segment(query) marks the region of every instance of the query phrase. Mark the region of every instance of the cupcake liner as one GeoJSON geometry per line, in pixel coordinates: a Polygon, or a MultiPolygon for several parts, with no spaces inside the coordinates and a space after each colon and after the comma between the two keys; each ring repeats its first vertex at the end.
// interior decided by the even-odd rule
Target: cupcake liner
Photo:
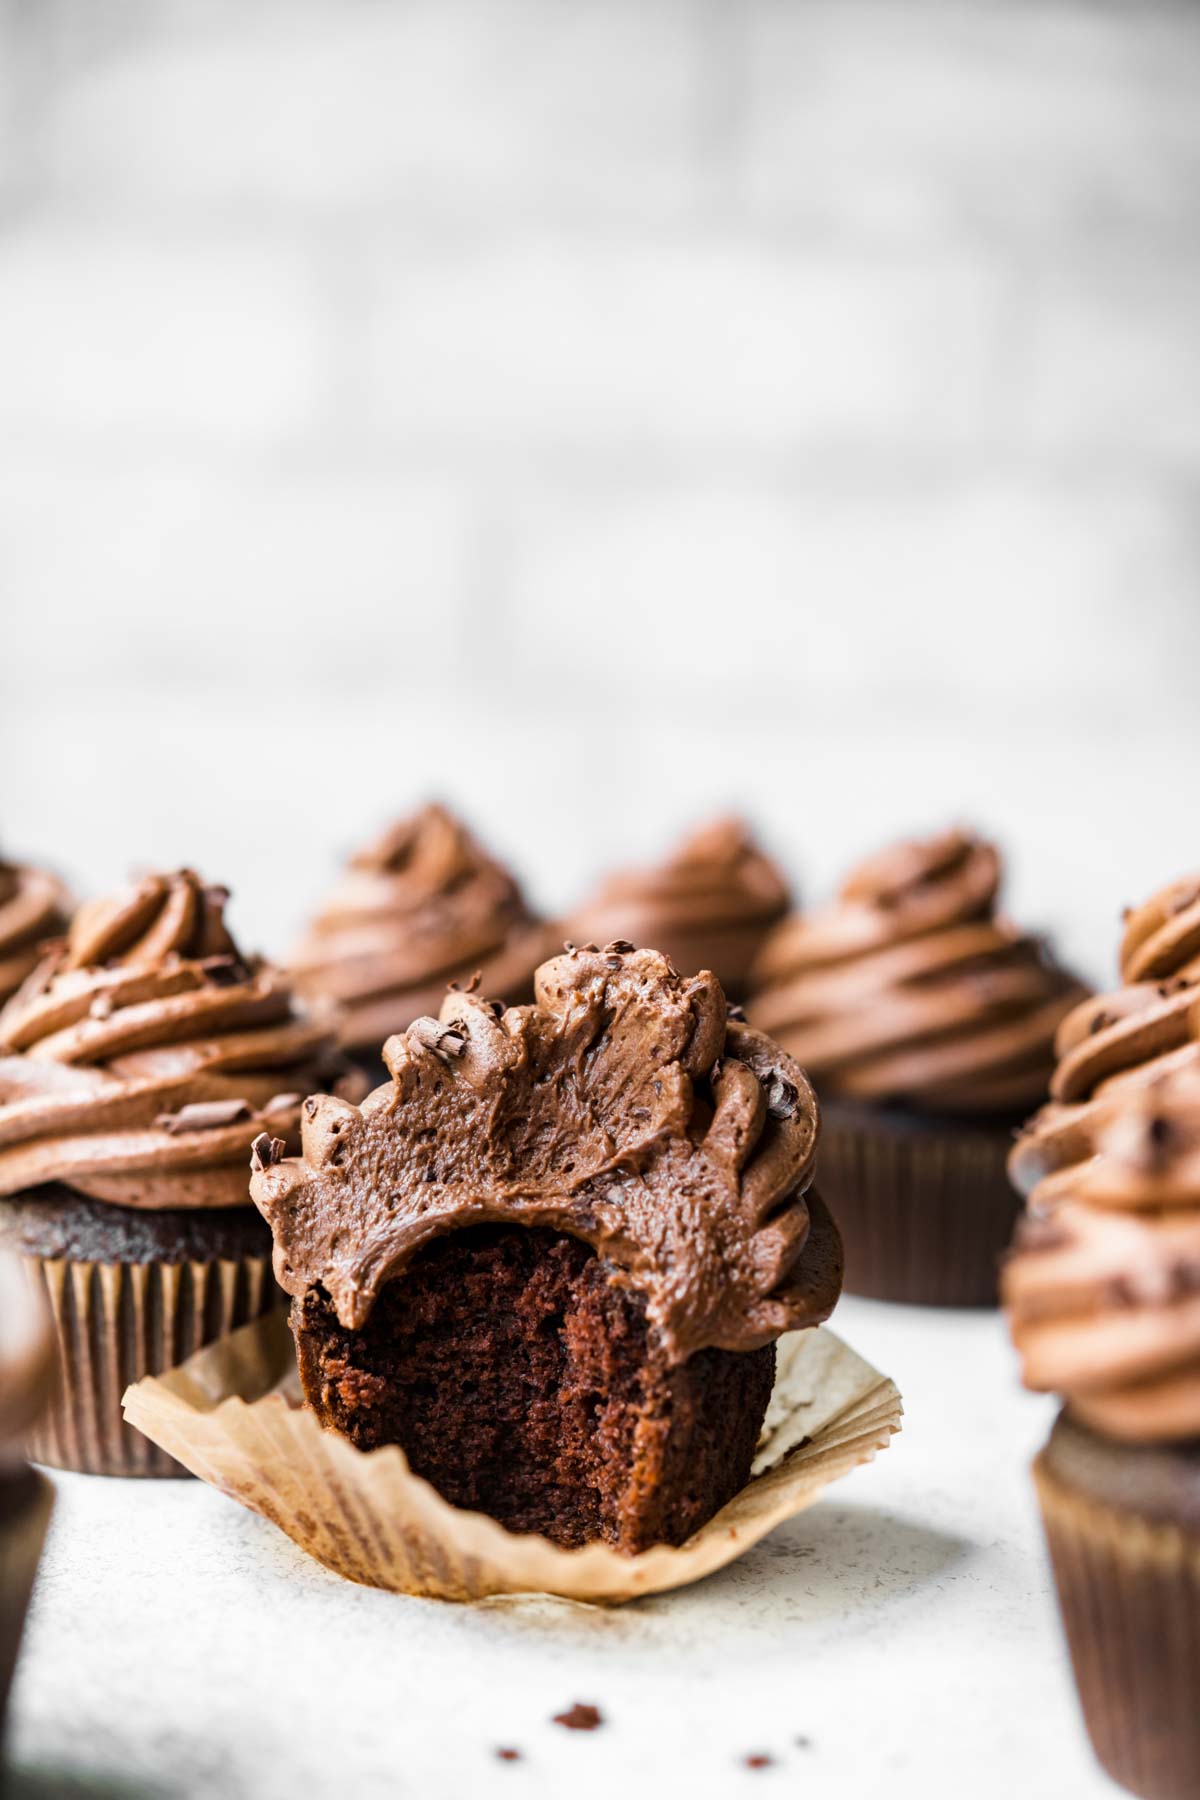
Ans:
{"type": "Polygon", "coordinates": [[[48,1480],[30,1469],[7,1479],[11,1493],[0,1493],[0,1730],[2,1734],[10,1688],[35,1575],[53,1504],[53,1488],[48,1480]]]}
{"type": "Polygon", "coordinates": [[[926,1305],[978,1306],[997,1305],[999,1259],[1010,1242],[1022,1206],[1005,1172],[1012,1135],[1004,1125],[968,1126],[949,1121],[902,1120],[889,1113],[823,1102],[820,1153],[821,1191],[841,1231],[845,1253],[845,1291],[869,1297],[926,1305]]]}
{"type": "Polygon", "coordinates": [[[1044,1452],[1035,1462],[1034,1475],[1085,1725],[1097,1756],[1112,1778],[1146,1800],[1193,1800],[1200,1791],[1200,1537],[1171,1524],[1149,1521],[1076,1493],[1052,1475],[1044,1452]]]}
{"type": "Polygon", "coordinates": [[[180,1476],[186,1472],[165,1451],[124,1422],[120,1399],[129,1383],[168,1371],[198,1350],[277,1307],[281,1297],[275,1284],[269,1256],[245,1256],[235,1260],[129,1263],[40,1258],[25,1253],[27,1272],[48,1300],[57,1336],[59,1372],[52,1403],[26,1438],[25,1451],[34,1461],[79,1472],[121,1476],[180,1476]]]}
{"type": "Polygon", "coordinates": [[[327,1568],[353,1581],[400,1592],[460,1602],[509,1593],[544,1592],[580,1600],[618,1602],[687,1584],[734,1560],[774,1526],[812,1504],[825,1487],[882,1450],[900,1425],[901,1401],[895,1385],[824,1329],[792,1334],[780,1341],[777,1378],[751,1480],[710,1522],[679,1548],[659,1546],[631,1557],[599,1543],[568,1551],[539,1536],[510,1533],[490,1517],[450,1506],[427,1481],[413,1474],[398,1445],[363,1453],[301,1407],[292,1341],[284,1317],[277,1314],[230,1336],[164,1377],[142,1380],[125,1395],[126,1418],[201,1478],[269,1520],[327,1568]]]}

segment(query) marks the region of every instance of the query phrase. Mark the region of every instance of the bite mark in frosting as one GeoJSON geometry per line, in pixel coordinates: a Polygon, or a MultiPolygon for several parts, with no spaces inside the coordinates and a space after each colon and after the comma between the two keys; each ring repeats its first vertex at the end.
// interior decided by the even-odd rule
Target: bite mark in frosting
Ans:
{"type": "Polygon", "coordinates": [[[259,958],[242,958],[224,923],[225,890],[204,885],[192,871],[147,876],[120,895],[81,906],[64,941],[53,946],[0,1014],[0,1196],[55,1181],[95,1199],[148,1208],[231,1206],[247,1202],[247,1160],[252,1139],[265,1128],[296,1141],[302,1096],[338,1077],[332,1020],[298,1007],[288,977],[259,958]]]}
{"type": "Polygon", "coordinates": [[[902,842],[860,864],[847,878],[834,905],[785,920],[768,939],[755,962],[750,1017],[798,1059],[823,1091],[872,1103],[897,1102],[930,1111],[991,1113],[1024,1110],[1045,1094],[1052,1068],[1055,1028],[1083,988],[1049,959],[1040,941],[996,915],[1001,863],[995,847],[968,832],[952,830],[930,839],[902,842]]]}
{"type": "Polygon", "coordinates": [[[276,1279],[293,1295],[324,1288],[345,1328],[362,1326],[382,1285],[399,1274],[421,1245],[443,1232],[487,1222],[550,1227],[582,1238],[645,1293],[649,1317],[678,1361],[705,1346],[747,1351],[827,1316],[840,1291],[841,1255],[837,1232],[811,1188],[818,1129],[816,1100],[802,1071],[760,1032],[728,1019],[723,991],[711,973],[684,979],[661,955],[614,942],[601,951],[571,951],[538,969],[535,1005],[506,1010],[473,994],[449,993],[437,1019],[420,1019],[384,1047],[392,1079],[358,1107],[324,1096],[306,1102],[300,1160],[260,1161],[250,1192],[274,1231],[276,1279]]]}
{"type": "Polygon", "coordinates": [[[387,1037],[438,1006],[448,982],[480,972],[488,991],[509,1000],[529,992],[534,969],[551,948],[548,930],[528,908],[517,882],[444,807],[432,805],[390,827],[379,839],[355,855],[290,961],[303,992],[332,997],[341,1008],[343,1044],[352,1051],[375,1054],[387,1037]]]}

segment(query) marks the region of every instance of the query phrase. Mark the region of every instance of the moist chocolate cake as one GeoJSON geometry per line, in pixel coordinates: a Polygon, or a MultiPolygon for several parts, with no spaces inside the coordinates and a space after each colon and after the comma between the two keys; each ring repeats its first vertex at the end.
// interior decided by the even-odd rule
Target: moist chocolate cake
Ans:
{"type": "Polygon", "coordinates": [[[505,1010],[470,993],[448,993],[439,1019],[420,1018],[383,1050],[392,1080],[357,1107],[327,1095],[306,1101],[300,1160],[264,1133],[255,1146],[251,1193],[274,1232],[276,1278],[288,1292],[304,1397],[320,1419],[366,1451],[393,1442],[446,1499],[570,1547],[599,1539],[633,1553],[655,1542],[682,1543],[745,1484],[773,1382],[776,1337],[827,1318],[841,1289],[841,1241],[811,1186],[818,1130],[817,1105],[803,1072],[765,1036],[730,1017],[716,976],[681,977],[662,955],[617,941],[600,951],[575,949],[538,970],[535,1005],[505,1010]]]}

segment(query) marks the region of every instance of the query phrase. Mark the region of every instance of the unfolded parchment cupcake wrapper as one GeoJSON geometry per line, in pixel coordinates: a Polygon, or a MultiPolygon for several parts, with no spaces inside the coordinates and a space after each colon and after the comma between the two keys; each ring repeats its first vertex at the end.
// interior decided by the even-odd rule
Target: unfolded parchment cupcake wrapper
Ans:
{"type": "Polygon", "coordinates": [[[831,1106],[822,1109],[821,1191],[838,1223],[845,1250],[845,1289],[855,1294],[915,1304],[973,1306],[997,1304],[998,1261],[1011,1239],[1021,1204],[1009,1182],[1005,1166],[1012,1139],[1002,1126],[991,1131],[922,1130],[909,1135],[884,1116],[875,1121],[866,1107],[843,1113],[831,1106]]]}
{"type": "Polygon", "coordinates": [[[730,1563],[773,1527],[812,1504],[824,1488],[883,1449],[900,1426],[901,1402],[896,1386],[824,1329],[794,1334],[780,1341],[777,1379],[751,1481],[683,1547],[658,1546],[631,1558],[599,1543],[567,1551],[538,1536],[512,1534],[486,1516],[452,1507],[411,1470],[397,1445],[363,1453],[300,1407],[291,1340],[284,1319],[276,1314],[214,1345],[166,1376],[140,1381],[124,1397],[127,1418],[201,1478],[268,1519],[326,1567],[351,1580],[404,1593],[460,1601],[525,1592],[551,1593],[579,1600],[617,1602],[684,1585],[730,1563]]]}
{"type": "Polygon", "coordinates": [[[1035,1462],[1034,1474],[1066,1634],[1085,1722],[1096,1755],[1112,1777],[1144,1800],[1193,1800],[1200,1791],[1200,1536],[1104,1506],[1067,1488],[1049,1471],[1044,1455],[1035,1462]]]}
{"type": "Polygon", "coordinates": [[[4,1725],[8,1695],[16,1663],[27,1609],[53,1504],[53,1487],[45,1477],[31,1470],[12,1480],[19,1484],[20,1500],[0,1517],[0,1734],[4,1725]]]}
{"type": "Polygon", "coordinates": [[[122,1476],[179,1476],[185,1472],[173,1458],[122,1419],[121,1398],[129,1383],[169,1370],[198,1350],[273,1309],[280,1300],[268,1256],[201,1262],[129,1264],[26,1257],[26,1269],[49,1303],[57,1335],[59,1372],[53,1402],[25,1442],[27,1454],[35,1461],[80,1472],[122,1476]]]}

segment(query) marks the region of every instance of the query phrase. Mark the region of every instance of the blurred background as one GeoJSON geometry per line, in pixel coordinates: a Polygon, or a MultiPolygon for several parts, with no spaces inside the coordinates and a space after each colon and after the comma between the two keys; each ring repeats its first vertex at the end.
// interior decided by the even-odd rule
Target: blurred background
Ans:
{"type": "Polygon", "coordinates": [[[967,818],[1009,849],[1013,909],[1053,928],[1089,974],[1112,971],[1118,907],[1195,864],[1200,732],[1200,8],[1167,0],[288,0],[0,0],[0,834],[9,853],[55,861],[87,892],[140,863],[189,861],[236,888],[235,920],[249,944],[281,951],[345,852],[391,815],[432,793],[458,805],[555,908],[614,858],[657,855],[684,824],[731,804],[748,810],[810,898],[826,892],[845,862],[897,833],[967,818]]]}

